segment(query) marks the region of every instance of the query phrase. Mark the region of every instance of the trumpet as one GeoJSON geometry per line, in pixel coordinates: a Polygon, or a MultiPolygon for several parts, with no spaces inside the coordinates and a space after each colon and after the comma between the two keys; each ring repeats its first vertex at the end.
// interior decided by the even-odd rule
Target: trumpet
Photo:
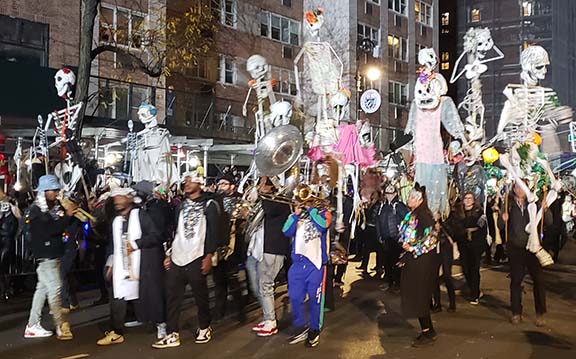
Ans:
{"type": "MultiPolygon", "coordinates": [[[[74,217],[81,221],[82,222],[89,222],[92,224],[96,222],[96,218],[83,209],[79,207],[77,207],[74,212],[74,217]]],[[[62,206],[67,209],[71,206],[76,205],[73,201],[67,198],[63,197],[62,196],[59,200],[62,206]]]]}
{"type": "Polygon", "coordinates": [[[330,211],[334,209],[326,200],[317,196],[314,191],[309,185],[305,184],[299,184],[294,191],[295,200],[308,206],[314,207],[325,210],[330,211]]]}

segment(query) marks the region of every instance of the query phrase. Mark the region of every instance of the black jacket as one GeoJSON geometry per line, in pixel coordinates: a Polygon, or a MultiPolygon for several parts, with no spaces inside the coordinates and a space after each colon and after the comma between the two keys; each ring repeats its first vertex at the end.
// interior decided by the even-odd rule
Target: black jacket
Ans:
{"type": "MultiPolygon", "coordinates": [[[[506,225],[508,226],[507,240],[507,247],[526,249],[529,236],[525,229],[529,221],[529,216],[527,208],[528,204],[525,200],[522,208],[518,206],[517,202],[511,194],[508,201],[508,210],[509,218],[507,223],[504,223],[501,217],[499,219],[499,226],[504,236],[506,225]]],[[[550,224],[552,221],[552,216],[550,215],[550,211],[544,211],[544,218],[545,224],[550,224]]],[[[501,211],[502,214],[507,209],[503,208],[501,211]]],[[[537,229],[541,229],[539,225],[537,229]]]]}
{"type": "Polygon", "coordinates": [[[264,213],[264,253],[279,255],[286,255],[290,254],[291,245],[289,238],[285,237],[282,231],[283,226],[291,212],[288,205],[266,200],[262,200],[262,206],[264,213]]]}
{"type": "Polygon", "coordinates": [[[67,226],[70,222],[72,218],[65,215],[64,209],[60,209],[56,211],[50,211],[46,213],[42,212],[37,205],[32,205],[29,210],[26,216],[26,222],[28,230],[32,253],[36,259],[50,259],[59,258],[64,254],[65,244],[63,240],[63,235],[67,226]]]}
{"type": "Polygon", "coordinates": [[[408,212],[408,210],[404,204],[396,197],[392,202],[384,201],[379,209],[377,225],[377,231],[380,241],[397,240],[399,235],[399,225],[408,212]]]}

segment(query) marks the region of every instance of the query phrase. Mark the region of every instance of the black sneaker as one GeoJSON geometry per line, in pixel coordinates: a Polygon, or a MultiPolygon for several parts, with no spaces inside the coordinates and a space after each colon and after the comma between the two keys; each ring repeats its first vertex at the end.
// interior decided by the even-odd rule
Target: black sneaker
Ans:
{"type": "Polygon", "coordinates": [[[308,337],[308,332],[309,332],[308,328],[298,328],[294,330],[295,334],[290,337],[288,343],[291,344],[297,344],[305,341],[308,337]]]}
{"type": "Polygon", "coordinates": [[[422,347],[427,346],[433,344],[436,339],[436,335],[434,334],[422,333],[413,341],[412,346],[415,347],[422,347]]]}
{"type": "Polygon", "coordinates": [[[320,332],[315,330],[310,330],[309,332],[308,330],[308,335],[307,340],[305,344],[306,346],[311,348],[316,347],[319,343],[319,338],[320,332]]]}

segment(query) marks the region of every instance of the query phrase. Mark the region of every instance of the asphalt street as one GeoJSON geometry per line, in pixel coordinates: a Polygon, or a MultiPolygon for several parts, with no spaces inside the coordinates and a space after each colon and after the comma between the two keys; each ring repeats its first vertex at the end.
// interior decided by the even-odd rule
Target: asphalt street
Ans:
{"type": "MultiPolygon", "coordinates": [[[[290,316],[285,285],[277,289],[277,314],[280,320],[280,333],[270,338],[259,338],[250,331],[251,326],[259,320],[259,309],[252,305],[248,314],[248,321],[240,324],[233,316],[214,326],[214,339],[206,345],[194,344],[195,308],[189,300],[186,304],[182,318],[184,328],[181,332],[182,345],[178,348],[160,350],[150,347],[155,339],[155,329],[147,326],[125,330],[126,343],[109,347],[98,347],[95,342],[107,328],[109,306],[88,307],[95,293],[89,292],[81,293],[82,308],[69,316],[75,338],[70,342],[61,342],[54,338],[26,339],[22,337],[28,314],[28,303],[24,300],[0,305],[0,359],[29,358],[33,359],[76,358],[236,358],[422,358],[561,359],[576,358],[576,243],[570,242],[564,250],[560,263],[546,270],[548,315],[546,328],[537,328],[534,324],[534,308],[530,281],[526,279],[524,293],[524,322],[516,327],[509,323],[509,283],[506,266],[483,267],[481,286],[485,295],[479,306],[471,306],[462,295],[458,296],[456,313],[441,312],[432,316],[439,336],[434,346],[416,349],[410,346],[412,340],[417,334],[417,321],[406,320],[400,315],[400,295],[383,291],[382,281],[362,278],[354,268],[356,264],[349,265],[344,288],[337,292],[336,310],[325,314],[325,327],[321,335],[319,346],[313,349],[305,348],[303,344],[288,345],[286,330],[290,323],[290,316]]],[[[54,328],[45,307],[44,326],[54,328]]],[[[461,288],[464,284],[460,279],[458,284],[461,288]]]]}

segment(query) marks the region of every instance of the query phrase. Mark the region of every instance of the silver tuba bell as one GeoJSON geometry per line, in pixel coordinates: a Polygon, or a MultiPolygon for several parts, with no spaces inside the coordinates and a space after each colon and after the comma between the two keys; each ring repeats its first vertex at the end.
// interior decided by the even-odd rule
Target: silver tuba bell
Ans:
{"type": "Polygon", "coordinates": [[[276,176],[290,169],[299,159],[302,151],[303,143],[303,139],[299,130],[294,125],[283,125],[273,129],[261,139],[255,151],[255,164],[260,174],[264,176],[276,176]]]}

